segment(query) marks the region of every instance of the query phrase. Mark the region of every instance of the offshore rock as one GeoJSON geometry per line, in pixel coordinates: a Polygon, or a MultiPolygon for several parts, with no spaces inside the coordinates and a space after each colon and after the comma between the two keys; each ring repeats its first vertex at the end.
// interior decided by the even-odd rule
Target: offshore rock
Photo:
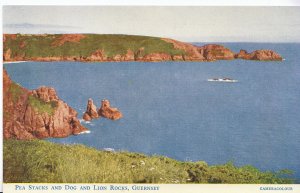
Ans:
{"type": "Polygon", "coordinates": [[[116,108],[114,108],[110,107],[110,104],[109,100],[105,99],[101,101],[101,106],[99,110],[98,109],[98,114],[99,116],[113,120],[117,120],[123,117],[122,113],[116,108]]]}
{"type": "Polygon", "coordinates": [[[86,111],[83,116],[83,118],[85,121],[89,121],[93,119],[98,118],[99,116],[97,112],[97,109],[93,102],[94,101],[90,98],[88,101],[86,111]]]}
{"type": "Polygon", "coordinates": [[[240,52],[234,56],[236,57],[234,58],[250,60],[268,61],[282,61],[283,57],[274,51],[270,50],[256,50],[251,53],[249,53],[245,50],[240,50],[240,52]]]}

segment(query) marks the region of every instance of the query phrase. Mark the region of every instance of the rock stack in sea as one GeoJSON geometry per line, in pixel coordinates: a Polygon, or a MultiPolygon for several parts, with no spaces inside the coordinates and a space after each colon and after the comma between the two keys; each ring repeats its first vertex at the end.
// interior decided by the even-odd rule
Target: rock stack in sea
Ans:
{"type": "Polygon", "coordinates": [[[96,106],[94,104],[92,99],[90,98],[88,101],[88,102],[87,106],[86,111],[83,116],[83,118],[85,121],[89,121],[91,120],[99,117],[98,115],[96,106]]]}
{"type": "Polygon", "coordinates": [[[115,120],[119,119],[123,117],[122,113],[116,108],[114,108],[110,107],[110,103],[109,100],[105,99],[101,101],[101,106],[99,110],[98,111],[98,115],[102,117],[109,118],[107,119],[115,120]]]}
{"type": "Polygon", "coordinates": [[[101,107],[97,110],[95,105],[94,104],[92,99],[89,99],[88,102],[86,111],[83,116],[83,118],[85,121],[89,121],[93,119],[102,117],[107,118],[113,120],[117,120],[123,117],[122,113],[116,108],[114,108],[110,106],[110,101],[106,99],[105,99],[101,101],[101,107]]]}

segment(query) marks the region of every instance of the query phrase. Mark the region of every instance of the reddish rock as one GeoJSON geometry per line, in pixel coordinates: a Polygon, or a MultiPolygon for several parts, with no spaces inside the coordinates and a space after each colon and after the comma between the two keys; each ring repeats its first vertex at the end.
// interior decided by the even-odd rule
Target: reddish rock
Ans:
{"type": "Polygon", "coordinates": [[[41,99],[42,100],[46,102],[55,101],[53,100],[57,101],[58,99],[58,97],[54,88],[50,87],[47,87],[43,86],[37,89],[32,91],[33,96],[34,96],[41,99]]]}
{"type": "Polygon", "coordinates": [[[142,61],[168,61],[172,60],[171,56],[169,54],[163,53],[153,53],[145,55],[142,59],[142,61]]]}
{"type": "Polygon", "coordinates": [[[139,48],[134,54],[134,60],[136,61],[140,60],[138,61],[142,61],[142,60],[144,53],[145,48],[143,47],[139,48]]]}
{"type": "Polygon", "coordinates": [[[172,55],[172,60],[175,61],[182,61],[186,58],[183,57],[183,55],[174,55],[173,57],[172,55]]]}
{"type": "Polygon", "coordinates": [[[221,45],[212,44],[208,44],[198,48],[198,51],[203,54],[203,55],[206,59],[207,60],[230,60],[234,59],[234,53],[229,49],[221,45]]]}
{"type": "Polygon", "coordinates": [[[6,71],[4,69],[3,74],[3,111],[4,115],[3,124],[4,125],[3,134],[5,139],[12,138],[25,140],[28,139],[54,137],[66,137],[73,134],[80,134],[78,133],[88,130],[82,126],[77,118],[77,112],[66,104],[66,103],[59,99],[54,89],[49,87],[41,87],[38,89],[30,91],[11,81],[6,71]]]}
{"type": "Polygon", "coordinates": [[[82,34],[62,34],[62,35],[55,39],[54,40],[51,45],[52,46],[56,47],[57,46],[61,46],[67,42],[72,42],[79,43],[81,39],[85,38],[86,36],[82,34]]]}
{"type": "Polygon", "coordinates": [[[91,120],[99,117],[99,115],[98,115],[96,106],[94,104],[92,99],[89,99],[88,102],[87,106],[86,111],[83,116],[83,118],[85,121],[89,121],[91,120]]]}
{"type": "Polygon", "coordinates": [[[124,61],[134,61],[134,52],[133,51],[129,49],[128,51],[127,49],[127,52],[124,57],[124,61]]]}
{"type": "Polygon", "coordinates": [[[120,54],[118,54],[113,57],[113,61],[122,61],[124,58],[125,57],[120,54]]]}
{"type": "Polygon", "coordinates": [[[91,56],[90,57],[91,61],[103,61],[107,60],[107,56],[105,54],[104,50],[98,50],[94,52],[93,52],[91,56]]]}
{"type": "Polygon", "coordinates": [[[244,59],[249,59],[250,58],[250,54],[245,50],[241,49],[239,53],[235,54],[235,58],[244,59]]]}
{"type": "Polygon", "coordinates": [[[110,107],[110,103],[109,100],[105,100],[107,99],[101,101],[101,106],[99,110],[98,109],[98,114],[99,116],[113,120],[115,120],[119,119],[123,117],[122,113],[116,108],[114,108],[110,107]]]}
{"type": "Polygon", "coordinates": [[[175,49],[181,50],[185,52],[184,55],[185,56],[181,55],[181,58],[178,54],[177,56],[173,57],[173,59],[178,60],[184,60],[197,61],[201,61],[205,60],[205,59],[202,54],[198,51],[198,47],[191,44],[178,41],[172,39],[164,38],[163,38],[161,39],[169,43],[172,43],[175,49]]]}
{"type": "Polygon", "coordinates": [[[7,91],[8,90],[10,85],[12,82],[6,70],[4,68],[3,70],[3,91],[7,91]]]}
{"type": "Polygon", "coordinates": [[[174,60],[197,61],[202,61],[221,60],[229,60],[234,59],[234,53],[229,49],[221,45],[211,44],[205,45],[201,47],[196,46],[191,44],[185,43],[170,39],[164,38],[162,40],[173,44],[174,48],[178,49],[179,50],[183,50],[185,53],[182,55],[176,55],[171,58],[174,60]]]}
{"type": "Polygon", "coordinates": [[[237,58],[249,60],[269,61],[281,61],[282,59],[282,57],[277,53],[271,50],[257,50],[251,53],[248,53],[248,52],[244,50],[240,50],[240,52],[234,56],[237,58]]]}
{"type": "Polygon", "coordinates": [[[3,34],[3,42],[6,43],[4,42],[8,39],[16,40],[17,36],[16,34],[3,34]]]}
{"type": "Polygon", "coordinates": [[[21,43],[20,41],[19,48],[21,48],[21,49],[25,47],[26,45],[25,41],[22,41],[21,43]]]}
{"type": "Polygon", "coordinates": [[[11,49],[10,48],[6,50],[5,50],[3,54],[3,60],[6,61],[11,61],[11,49]]]}
{"type": "Polygon", "coordinates": [[[270,61],[276,61],[276,60],[280,61],[284,60],[283,59],[279,54],[274,51],[270,50],[256,50],[253,55],[255,56],[252,57],[254,61],[255,60],[270,61]]]}
{"type": "Polygon", "coordinates": [[[135,59],[135,55],[133,51],[129,49],[128,49],[126,53],[127,54],[117,54],[112,57],[103,58],[103,61],[120,61],[118,62],[125,61],[134,61],[135,59]]]}

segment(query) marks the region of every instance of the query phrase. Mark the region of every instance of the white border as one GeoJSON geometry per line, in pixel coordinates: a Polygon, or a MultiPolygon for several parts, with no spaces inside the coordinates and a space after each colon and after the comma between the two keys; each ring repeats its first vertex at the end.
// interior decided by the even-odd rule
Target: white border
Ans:
{"type": "MultiPolygon", "coordinates": [[[[252,0],[250,1],[234,0],[175,0],[2,0],[0,3],[0,18],[1,16],[0,25],[1,25],[0,32],[0,36],[1,40],[0,49],[1,50],[0,55],[3,66],[3,31],[2,18],[3,16],[2,7],[6,5],[96,5],[100,6],[102,5],[125,6],[130,6],[137,5],[146,6],[150,5],[153,6],[300,6],[300,0],[252,0]]],[[[3,115],[2,111],[3,107],[3,93],[2,95],[3,87],[3,69],[1,66],[0,73],[1,84],[0,89],[0,99],[1,97],[0,106],[0,134],[0,151],[1,155],[0,164],[0,192],[4,191],[3,190],[2,181],[3,183],[3,119],[3,115]]]]}
{"type": "Polygon", "coordinates": [[[126,6],[135,5],[155,5],[162,6],[166,5],[177,6],[190,6],[188,5],[195,6],[300,6],[300,0],[253,0],[249,1],[235,0],[2,0],[2,5],[128,5],[126,6]]]}

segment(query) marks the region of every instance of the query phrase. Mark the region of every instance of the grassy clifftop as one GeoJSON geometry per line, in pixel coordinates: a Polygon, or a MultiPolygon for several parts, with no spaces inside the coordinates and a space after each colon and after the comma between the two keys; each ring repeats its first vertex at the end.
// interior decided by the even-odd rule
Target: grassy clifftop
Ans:
{"type": "Polygon", "coordinates": [[[81,61],[86,62],[95,61],[99,62],[114,61],[141,61],[145,62],[170,61],[207,61],[240,59],[268,61],[281,61],[282,57],[274,51],[270,50],[259,50],[249,53],[243,49],[237,54],[222,45],[212,44],[208,44],[201,47],[171,39],[146,36],[109,34],[20,34],[4,34],[3,51],[4,61],[81,61]]]}
{"type": "Polygon", "coordinates": [[[266,172],[262,172],[252,166],[236,167],[231,163],[215,166],[209,166],[204,162],[181,162],[166,157],[158,156],[146,156],[142,154],[125,152],[113,152],[101,151],[81,145],[61,145],[39,140],[28,141],[8,140],[4,140],[4,182],[36,182],[59,183],[158,183],[293,183],[293,180],[281,177],[281,175],[288,172],[284,171],[278,173],[266,172]]]}
{"type": "Polygon", "coordinates": [[[98,50],[104,50],[107,57],[112,57],[118,55],[116,54],[122,55],[126,54],[129,49],[136,54],[138,53],[139,49],[143,48],[143,55],[154,53],[166,53],[171,55],[182,54],[185,52],[174,48],[173,44],[162,40],[161,38],[144,36],[122,35],[113,35],[91,34],[58,34],[36,35],[11,34],[9,35],[5,35],[4,46],[4,52],[9,51],[10,58],[16,58],[20,57],[24,58],[47,57],[88,57],[98,50]]]}

